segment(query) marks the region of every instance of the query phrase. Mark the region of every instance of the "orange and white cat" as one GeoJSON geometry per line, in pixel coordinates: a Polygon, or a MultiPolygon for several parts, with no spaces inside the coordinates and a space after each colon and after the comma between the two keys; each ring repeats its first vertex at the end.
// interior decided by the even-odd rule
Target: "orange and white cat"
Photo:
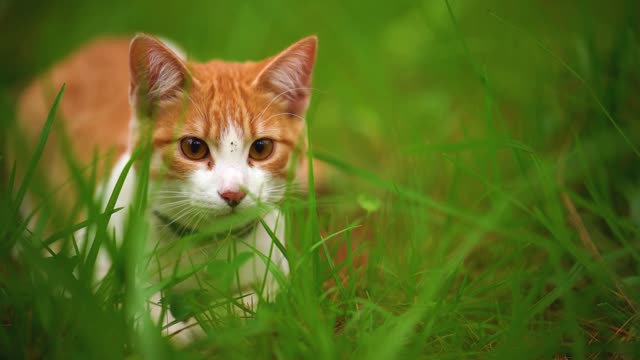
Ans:
{"type": "MultiPolygon", "coordinates": [[[[54,93],[65,82],[67,87],[58,112],[73,152],[81,165],[90,163],[96,150],[100,157],[114,152],[118,159],[112,169],[101,169],[108,178],[100,196],[108,196],[122,170],[146,130],[150,130],[152,146],[149,215],[151,222],[151,241],[171,242],[183,236],[208,227],[232,215],[265,208],[262,219],[284,243],[284,219],[277,206],[285,194],[286,179],[292,164],[295,149],[304,150],[304,117],[310,98],[310,84],[316,53],[316,36],[304,38],[278,54],[262,61],[238,63],[215,61],[204,63],[190,61],[175,47],[148,35],[138,35],[130,42],[123,39],[105,39],[96,41],[81,49],[29,86],[22,96],[18,108],[18,125],[31,145],[36,142],[54,93]]],[[[288,271],[287,261],[259,221],[253,219],[224,230],[237,241],[220,243],[219,256],[228,256],[231,245],[237,253],[258,251],[271,256],[270,262],[286,275],[288,271]]],[[[271,297],[277,290],[277,283],[267,269],[264,257],[253,256],[239,270],[239,292],[248,292],[266,277],[266,293],[271,297]]],[[[64,183],[69,177],[66,163],[58,148],[61,135],[53,132],[41,162],[42,172],[51,186],[64,183]]],[[[133,197],[136,176],[134,167],[128,175],[116,207],[126,207],[133,197]]],[[[73,189],[59,190],[57,201],[61,209],[71,208],[75,200],[73,189]]],[[[103,251],[99,258],[99,277],[105,274],[111,262],[103,251]]],[[[120,232],[125,218],[124,212],[111,217],[116,233],[120,232]]],[[[257,298],[253,294],[243,301],[250,306],[255,305],[257,298]]],[[[27,213],[37,205],[32,195],[27,213]]]]}

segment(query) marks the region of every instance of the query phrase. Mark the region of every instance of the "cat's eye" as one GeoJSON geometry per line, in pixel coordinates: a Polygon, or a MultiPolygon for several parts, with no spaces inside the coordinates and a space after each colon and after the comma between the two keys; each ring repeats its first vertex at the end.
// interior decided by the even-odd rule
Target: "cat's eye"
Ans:
{"type": "Polygon", "coordinates": [[[180,142],[180,146],[183,153],[186,157],[192,160],[200,160],[206,157],[209,153],[208,147],[204,141],[195,137],[185,137],[180,142]]]}
{"type": "Polygon", "coordinates": [[[250,149],[249,155],[251,159],[256,160],[264,160],[269,157],[273,151],[274,145],[273,140],[264,138],[263,139],[259,139],[253,142],[250,149]]]}

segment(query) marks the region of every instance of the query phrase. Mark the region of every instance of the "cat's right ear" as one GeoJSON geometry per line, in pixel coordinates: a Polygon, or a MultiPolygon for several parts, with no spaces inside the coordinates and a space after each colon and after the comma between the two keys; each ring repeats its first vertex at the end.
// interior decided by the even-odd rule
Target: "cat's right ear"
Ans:
{"type": "Polygon", "coordinates": [[[179,56],[160,40],[145,34],[138,34],[131,40],[129,57],[131,81],[130,90],[130,98],[137,111],[149,115],[164,103],[179,99],[190,80],[190,75],[185,63],[179,56]]]}

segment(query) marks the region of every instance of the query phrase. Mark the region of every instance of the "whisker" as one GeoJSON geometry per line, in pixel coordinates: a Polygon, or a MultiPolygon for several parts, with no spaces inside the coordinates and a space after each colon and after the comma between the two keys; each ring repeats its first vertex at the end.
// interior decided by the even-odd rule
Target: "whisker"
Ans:
{"type": "Polygon", "coordinates": [[[181,202],[187,202],[191,201],[191,198],[181,197],[163,197],[161,198],[156,198],[153,200],[159,200],[160,203],[164,203],[181,202]],[[163,200],[168,200],[166,201],[161,201],[163,200]]]}
{"type": "Polygon", "coordinates": [[[191,198],[190,196],[182,195],[165,195],[161,196],[156,196],[151,198],[155,200],[174,199],[179,199],[190,200],[191,198]]]}
{"type": "Polygon", "coordinates": [[[163,211],[174,211],[175,209],[179,209],[184,207],[188,207],[190,205],[187,203],[171,203],[169,204],[162,204],[158,206],[156,206],[156,209],[163,211]]]}
{"type": "Polygon", "coordinates": [[[206,217],[203,212],[198,212],[198,215],[195,220],[193,227],[195,229],[199,229],[200,226],[206,217]]]}
{"type": "Polygon", "coordinates": [[[290,92],[300,90],[316,90],[318,89],[307,87],[302,87],[298,88],[294,88],[286,90],[280,93],[274,97],[260,113],[252,119],[252,121],[262,116],[274,102],[282,96],[290,92]]]}
{"type": "Polygon", "coordinates": [[[155,194],[179,194],[188,195],[193,193],[186,191],[172,191],[165,190],[161,191],[156,191],[152,193],[155,194]]]}
{"type": "Polygon", "coordinates": [[[188,205],[190,204],[190,200],[177,200],[179,201],[164,202],[157,204],[158,207],[162,207],[165,208],[169,206],[176,205],[188,205]]]}
{"type": "Polygon", "coordinates": [[[191,215],[188,219],[189,220],[184,223],[184,227],[190,229],[188,228],[192,228],[191,225],[191,224],[199,215],[199,210],[198,212],[196,208],[195,210],[197,211],[193,211],[191,215]]]}
{"type": "Polygon", "coordinates": [[[273,115],[263,121],[265,122],[277,116],[285,115],[289,115],[297,118],[303,121],[305,121],[305,118],[299,115],[293,113],[287,112],[282,112],[284,113],[280,113],[273,115]]]}
{"type": "Polygon", "coordinates": [[[169,223],[164,226],[167,227],[175,223],[182,224],[178,221],[188,216],[192,213],[192,212],[196,210],[195,208],[191,207],[187,207],[187,208],[183,210],[169,223]]]}

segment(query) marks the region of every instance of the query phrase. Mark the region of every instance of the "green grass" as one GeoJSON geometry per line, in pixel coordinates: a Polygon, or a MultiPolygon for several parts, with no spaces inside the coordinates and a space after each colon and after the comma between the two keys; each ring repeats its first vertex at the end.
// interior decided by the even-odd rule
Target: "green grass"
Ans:
{"type": "MultiPolygon", "coordinates": [[[[291,223],[286,244],[292,271],[275,303],[262,305],[250,320],[230,315],[232,297],[212,300],[197,291],[172,299],[172,311],[204,310],[199,317],[209,336],[184,348],[175,347],[149,318],[145,298],[158,288],[148,289],[138,274],[154,257],[148,254],[145,223],[146,181],[141,181],[122,247],[115,247],[106,225],[115,205],[98,206],[90,193],[97,179],[68,158],[88,216],[77,224],[58,218],[56,235],[46,234],[41,219],[29,233],[17,211],[26,189],[47,193],[36,173],[17,185],[2,149],[0,213],[0,357],[5,358],[335,358],[583,358],[640,358],[640,156],[640,33],[637,1],[570,1],[559,4],[537,1],[400,1],[380,6],[363,0],[307,3],[281,0],[235,6],[227,2],[116,2],[76,2],[65,9],[48,3],[37,6],[14,1],[0,8],[1,58],[1,139],[10,138],[16,97],[22,86],[82,43],[98,35],[143,31],[172,38],[196,58],[255,59],[267,56],[306,34],[317,33],[320,41],[312,104],[307,117],[313,157],[332,168],[328,193],[288,199],[283,206],[291,223]],[[113,272],[98,286],[91,281],[98,244],[104,244],[115,260],[113,272]],[[80,227],[93,227],[92,247],[80,247],[71,234],[80,227]],[[66,252],[48,257],[44,249],[53,243],[65,243],[66,252]],[[333,261],[341,244],[347,248],[346,262],[333,261]],[[366,268],[354,265],[363,254],[368,260],[366,268]],[[18,257],[10,256],[16,244],[22,249],[18,257]]],[[[45,203],[39,211],[42,219],[55,218],[55,207],[45,203]]],[[[152,253],[178,251],[198,235],[152,253]]],[[[216,272],[233,273],[236,264],[210,264],[216,272]]],[[[148,152],[138,153],[144,180],[148,152]]],[[[26,169],[39,158],[20,159],[26,169]]],[[[46,123],[55,127],[54,115],[46,123]]],[[[158,286],[171,284],[171,276],[158,286]]]]}

